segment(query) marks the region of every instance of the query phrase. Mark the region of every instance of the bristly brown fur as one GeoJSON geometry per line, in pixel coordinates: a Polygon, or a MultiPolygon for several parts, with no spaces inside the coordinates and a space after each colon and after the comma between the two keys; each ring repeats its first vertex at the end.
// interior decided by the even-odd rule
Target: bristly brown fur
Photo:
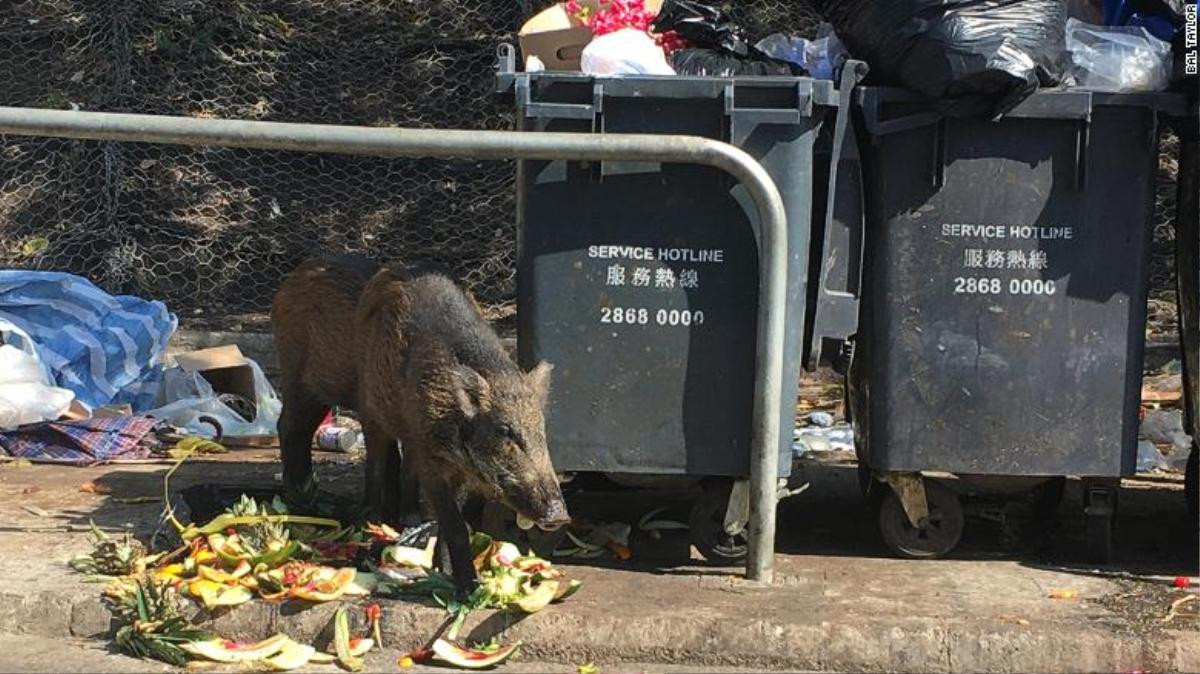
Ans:
{"type": "Polygon", "coordinates": [[[478,306],[460,287],[441,273],[398,265],[382,267],[361,257],[307,260],[285,279],[274,301],[272,320],[281,368],[284,409],[279,422],[285,482],[291,490],[308,489],[311,478],[311,437],[328,405],[354,408],[362,420],[367,446],[367,501],[374,515],[397,521],[401,510],[415,508],[417,477],[433,502],[452,559],[465,553],[453,551],[456,542],[467,548],[465,524],[459,537],[454,530],[462,519],[448,492],[461,485],[547,525],[563,523],[568,517],[546,446],[544,417],[551,367],[543,363],[527,374],[514,363],[478,306]],[[403,448],[403,465],[394,447],[398,440],[403,448]]]}

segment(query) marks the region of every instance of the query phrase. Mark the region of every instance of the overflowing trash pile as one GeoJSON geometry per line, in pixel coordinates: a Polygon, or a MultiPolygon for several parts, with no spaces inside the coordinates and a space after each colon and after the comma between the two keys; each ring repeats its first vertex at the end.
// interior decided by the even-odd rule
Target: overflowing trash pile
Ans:
{"type": "Polygon", "coordinates": [[[526,71],[563,70],[602,76],[643,75],[759,76],[802,75],[831,80],[849,57],[865,62],[872,71],[867,84],[902,86],[940,102],[944,115],[1001,117],[1040,87],[1062,86],[1097,91],[1130,92],[1160,91],[1196,76],[1185,67],[1184,2],[1175,0],[1139,3],[1136,12],[1122,4],[1085,0],[1067,3],[1056,0],[991,0],[966,4],[949,0],[819,0],[812,5],[827,18],[812,37],[774,33],[752,43],[718,3],[692,0],[572,0],[551,6],[528,20],[519,34],[526,71]],[[1109,11],[1111,5],[1122,5],[1122,11],[1109,11]]]}
{"type": "Polygon", "coordinates": [[[179,321],[161,302],[108,294],[81,277],[56,272],[0,270],[0,456],[39,462],[81,465],[166,459],[175,451],[224,451],[219,444],[200,445],[205,439],[273,437],[282,403],[260,366],[232,345],[165,356],[179,321]],[[196,446],[178,446],[186,438],[196,446]]]}
{"type": "Polygon", "coordinates": [[[152,552],[130,536],[113,537],[93,527],[94,549],[70,561],[73,569],[105,584],[102,594],[116,624],[115,644],[134,657],[153,658],[179,667],[193,661],[242,664],[282,672],[313,664],[335,664],[351,672],[363,669],[363,656],[381,644],[381,610],[370,598],[422,598],[436,602],[448,610],[448,629],[401,659],[401,666],[428,661],[469,669],[496,666],[517,652],[521,643],[469,645],[456,644],[459,630],[472,611],[489,609],[529,614],[572,596],[582,585],[549,562],[477,531],[471,538],[479,586],[467,597],[458,596],[451,578],[434,569],[435,536],[429,523],[401,533],[386,525],[346,526],[334,519],[291,515],[282,501],[263,502],[244,496],[221,514],[203,525],[179,523],[168,504],[165,517],[174,524],[181,543],[172,550],[152,552]],[[196,617],[215,610],[229,610],[252,601],[325,603],[339,602],[330,643],[304,644],[281,632],[256,644],[231,641],[198,626],[196,617]],[[371,634],[351,634],[351,610],[363,610],[371,634]]]}

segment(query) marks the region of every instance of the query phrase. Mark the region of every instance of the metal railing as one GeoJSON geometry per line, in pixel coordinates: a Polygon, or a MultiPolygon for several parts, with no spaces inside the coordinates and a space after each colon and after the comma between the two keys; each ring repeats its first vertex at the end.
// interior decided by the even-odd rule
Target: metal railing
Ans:
{"type": "Polygon", "coordinates": [[[81,139],[395,157],[663,162],[707,165],[726,172],[742,184],[755,203],[759,217],[760,294],[752,423],[749,538],[747,578],[768,583],[772,581],[780,431],[779,409],[783,388],[785,292],[788,254],[785,210],[778,189],[764,168],[747,153],[731,145],[711,139],[688,136],[412,129],[285,123],[22,108],[0,107],[0,134],[81,139]]]}

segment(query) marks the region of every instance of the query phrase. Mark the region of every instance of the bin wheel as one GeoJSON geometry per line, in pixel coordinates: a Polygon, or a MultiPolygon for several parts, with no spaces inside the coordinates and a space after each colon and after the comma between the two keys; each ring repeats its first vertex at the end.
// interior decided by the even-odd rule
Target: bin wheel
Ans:
{"type": "Polygon", "coordinates": [[[1200,503],[1198,503],[1198,480],[1200,480],[1198,473],[1200,469],[1200,448],[1195,444],[1193,444],[1186,466],[1185,475],[1185,495],[1189,512],[1192,518],[1196,518],[1200,509],[1200,503]]]}
{"type": "Polygon", "coordinates": [[[1050,478],[1034,487],[1032,491],[1032,505],[1034,517],[1040,520],[1053,518],[1060,508],[1064,497],[1066,482],[1066,477],[1059,476],[1050,478]]]}
{"type": "Polygon", "coordinates": [[[720,566],[734,566],[744,564],[748,551],[748,542],[745,531],[735,535],[727,534],[724,529],[724,522],[731,485],[726,483],[718,487],[706,488],[694,504],[689,514],[689,531],[692,543],[709,563],[720,566]]]}
{"type": "Polygon", "coordinates": [[[909,521],[899,497],[892,488],[888,488],[879,505],[878,524],[885,543],[894,554],[907,559],[932,559],[941,557],[955,548],[961,538],[964,526],[964,514],[962,505],[957,496],[950,488],[937,481],[926,480],[924,484],[929,513],[927,521],[920,528],[914,528],[909,521]]]}
{"type": "Polygon", "coordinates": [[[550,532],[535,528],[525,531],[516,526],[515,515],[509,508],[493,501],[488,501],[483,508],[481,527],[484,532],[498,540],[513,542],[523,551],[530,549],[541,558],[549,558],[566,537],[566,526],[550,532]]]}

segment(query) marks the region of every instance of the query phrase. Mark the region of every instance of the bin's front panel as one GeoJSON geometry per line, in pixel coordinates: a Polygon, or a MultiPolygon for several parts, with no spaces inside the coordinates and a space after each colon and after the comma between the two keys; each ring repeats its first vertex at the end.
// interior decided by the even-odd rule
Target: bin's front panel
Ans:
{"type": "Polygon", "coordinates": [[[570,171],[561,163],[528,162],[525,168],[524,220],[518,276],[522,351],[555,364],[546,428],[557,470],[745,475],[748,470],[757,304],[758,258],[756,243],[742,207],[730,196],[727,181],[713,169],[668,166],[654,172],[604,176],[599,182],[586,170],[570,171]]]}
{"type": "Polygon", "coordinates": [[[1153,110],[1141,108],[1095,108],[1087,139],[1078,120],[1010,119],[998,122],[955,120],[879,137],[872,151],[868,203],[871,268],[870,462],[877,470],[936,470],[979,474],[1116,476],[1133,470],[1145,318],[1147,260],[1156,149],[1153,110]],[[944,166],[942,187],[936,187],[937,164],[944,166]]]}

